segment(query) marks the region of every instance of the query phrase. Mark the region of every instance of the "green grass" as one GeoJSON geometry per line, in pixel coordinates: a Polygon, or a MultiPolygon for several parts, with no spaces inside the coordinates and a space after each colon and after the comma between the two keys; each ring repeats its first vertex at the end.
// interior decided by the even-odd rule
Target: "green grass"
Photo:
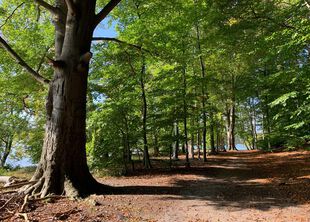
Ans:
{"type": "Polygon", "coordinates": [[[26,167],[22,168],[14,169],[12,170],[8,169],[0,168],[0,175],[5,176],[14,176],[18,178],[26,179],[30,179],[34,173],[36,168],[34,167],[26,167]]]}

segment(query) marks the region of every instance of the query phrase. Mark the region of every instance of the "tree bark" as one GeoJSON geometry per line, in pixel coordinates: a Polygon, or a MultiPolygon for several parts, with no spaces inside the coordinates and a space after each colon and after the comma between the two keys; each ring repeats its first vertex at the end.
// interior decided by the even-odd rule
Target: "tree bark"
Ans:
{"type": "Polygon", "coordinates": [[[144,78],[145,80],[146,68],[145,59],[146,58],[142,57],[142,66],[140,78],[140,83],[142,95],[142,100],[143,104],[142,111],[142,115],[143,133],[143,145],[144,149],[143,154],[144,152],[143,160],[144,168],[149,169],[151,168],[151,166],[148,148],[147,133],[147,111],[148,107],[146,97],[145,87],[145,83],[144,78]]]}
{"type": "Polygon", "coordinates": [[[3,141],[4,145],[4,150],[2,155],[1,156],[0,163],[0,167],[4,167],[8,157],[11,152],[13,141],[13,135],[7,135],[5,141],[3,141]]]}
{"type": "Polygon", "coordinates": [[[186,72],[186,68],[184,67],[182,67],[182,71],[183,85],[183,114],[184,132],[184,140],[186,159],[186,167],[188,167],[190,166],[189,159],[189,155],[188,138],[187,120],[187,100],[186,102],[187,96],[187,87],[186,72]]]}
{"type": "Polygon", "coordinates": [[[251,147],[253,150],[257,148],[257,139],[256,122],[256,107],[254,102],[255,101],[251,102],[251,98],[249,103],[250,105],[250,111],[249,115],[250,117],[250,121],[251,131],[252,139],[251,143],[252,147],[251,147]]]}
{"type": "Polygon", "coordinates": [[[227,146],[228,150],[236,150],[235,141],[235,104],[229,104],[226,112],[227,118],[226,126],[227,132],[227,146]]]}
{"type": "MultiPolygon", "coordinates": [[[[49,90],[46,104],[47,116],[44,143],[40,160],[35,173],[31,180],[36,182],[34,185],[23,188],[23,192],[30,194],[38,193],[43,197],[49,194],[65,194],[69,196],[81,196],[95,192],[102,188],[92,176],[89,171],[87,164],[85,147],[86,143],[86,104],[87,82],[89,67],[89,61],[91,58],[90,50],[93,32],[97,24],[98,17],[95,13],[96,0],[85,1],[79,0],[71,1],[55,0],[55,6],[59,9],[59,13],[55,16],[55,61],[51,60],[54,70],[54,77],[49,86],[49,90]]],[[[115,1],[111,0],[101,12],[108,12],[113,9],[107,6],[120,1],[115,1]]]]}
{"type": "Polygon", "coordinates": [[[173,151],[172,158],[174,160],[178,160],[179,158],[178,159],[179,147],[179,129],[178,124],[176,121],[174,124],[174,128],[173,132],[175,133],[173,133],[174,141],[173,151]]]}
{"type": "Polygon", "coordinates": [[[194,161],[195,157],[194,149],[195,143],[195,132],[192,132],[191,135],[191,150],[190,155],[191,153],[191,159],[193,159],[194,161]]]}
{"type": "Polygon", "coordinates": [[[197,142],[198,156],[199,161],[201,158],[201,133],[200,129],[198,129],[197,136],[197,142]]]}
{"type": "Polygon", "coordinates": [[[158,137],[157,132],[154,132],[154,156],[157,157],[159,156],[159,152],[158,137]]]}
{"type": "Polygon", "coordinates": [[[214,154],[212,155],[216,154],[215,143],[214,127],[214,119],[213,114],[214,113],[210,112],[210,140],[211,150],[211,154],[214,154]]]}
{"type": "Polygon", "coordinates": [[[207,151],[206,147],[207,143],[207,136],[206,138],[207,132],[207,116],[206,109],[207,95],[205,87],[205,83],[206,71],[205,64],[203,60],[203,58],[201,54],[202,53],[200,39],[200,34],[199,25],[197,21],[196,28],[197,46],[199,54],[199,58],[201,69],[202,85],[201,85],[202,105],[202,118],[203,124],[202,133],[203,153],[203,161],[206,162],[207,160],[207,151]]]}
{"type": "Polygon", "coordinates": [[[127,165],[131,163],[132,171],[134,171],[134,164],[131,157],[130,143],[129,132],[128,122],[126,114],[124,114],[125,132],[122,132],[123,138],[123,148],[124,146],[123,153],[123,157],[125,169],[125,170],[127,174],[128,168],[128,166],[127,165]]]}

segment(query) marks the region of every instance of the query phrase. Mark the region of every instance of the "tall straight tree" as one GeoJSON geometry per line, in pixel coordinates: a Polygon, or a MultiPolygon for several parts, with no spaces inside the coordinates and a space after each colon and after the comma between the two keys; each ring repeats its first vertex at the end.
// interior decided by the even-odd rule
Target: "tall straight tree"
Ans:
{"type": "Polygon", "coordinates": [[[11,56],[31,74],[34,78],[40,82],[49,84],[49,90],[46,104],[47,118],[44,142],[40,161],[38,165],[35,173],[31,180],[34,184],[24,189],[24,193],[38,193],[43,197],[51,193],[60,194],[65,191],[67,195],[83,195],[94,191],[100,186],[90,173],[87,165],[85,148],[86,140],[85,126],[86,124],[86,99],[89,64],[92,55],[90,49],[94,30],[97,26],[117,5],[122,0],[110,0],[97,15],[96,12],[96,0],[82,1],[84,0],[55,0],[53,5],[41,0],[34,0],[37,4],[50,12],[53,18],[53,23],[55,27],[55,60],[50,59],[50,63],[54,69],[54,74],[53,79],[49,81],[43,77],[29,66],[9,45],[1,36],[0,39],[1,46],[9,52],[11,56]]]}

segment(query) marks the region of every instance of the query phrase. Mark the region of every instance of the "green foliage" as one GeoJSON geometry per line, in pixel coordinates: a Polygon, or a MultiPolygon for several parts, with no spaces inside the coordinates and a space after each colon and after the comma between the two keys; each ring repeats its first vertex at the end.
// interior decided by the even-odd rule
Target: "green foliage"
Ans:
{"type": "MultiPolygon", "coordinates": [[[[309,32],[310,28],[309,9],[298,1],[219,1],[185,0],[161,1],[155,0],[145,1],[130,0],[122,2],[109,18],[110,22],[115,22],[119,41],[97,42],[91,47],[94,53],[89,78],[87,129],[87,153],[91,168],[106,168],[112,170],[121,171],[129,166],[125,153],[128,148],[132,152],[143,149],[143,135],[141,79],[143,80],[148,107],[147,120],[147,137],[151,154],[158,148],[163,155],[169,155],[171,145],[178,139],[182,145],[185,141],[184,117],[186,116],[189,138],[193,137],[197,146],[197,135],[203,128],[203,113],[207,113],[208,133],[213,124],[219,145],[224,145],[229,107],[236,106],[236,136],[248,145],[264,149],[271,149],[275,147],[298,147],[308,143],[310,138],[310,97],[309,32]],[[179,138],[173,135],[173,125],[178,122],[180,130],[179,138]],[[206,74],[202,78],[202,68],[206,74]],[[145,73],[141,71],[145,64],[145,73]],[[205,109],[202,102],[206,100],[205,109]]],[[[0,47],[0,104],[0,137],[13,136],[15,155],[21,157],[29,154],[34,161],[38,161],[42,144],[45,118],[44,103],[46,89],[36,83],[0,47]]],[[[45,57],[54,57],[54,32],[49,13],[43,10],[39,14],[36,6],[31,0],[20,6],[20,1],[2,0],[0,4],[0,25],[6,23],[1,29],[1,34],[29,65],[46,77],[51,77],[53,70],[45,63],[45,57]],[[16,9],[14,16],[6,18],[16,9]]],[[[108,1],[98,1],[98,8],[108,1]]],[[[0,154],[4,149],[4,144],[0,142],[0,154]]]]}

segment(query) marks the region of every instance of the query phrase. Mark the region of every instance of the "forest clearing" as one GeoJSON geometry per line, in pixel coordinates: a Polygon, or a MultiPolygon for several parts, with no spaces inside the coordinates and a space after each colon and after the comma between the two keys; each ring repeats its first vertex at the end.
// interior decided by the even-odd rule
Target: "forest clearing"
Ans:
{"type": "MultiPolygon", "coordinates": [[[[310,151],[279,152],[266,154],[258,151],[246,151],[238,152],[225,152],[214,156],[209,156],[208,163],[203,163],[198,160],[193,160],[191,169],[184,168],[184,159],[177,162],[171,170],[167,169],[160,160],[152,171],[138,170],[132,175],[128,176],[99,178],[100,182],[116,189],[109,194],[95,195],[76,201],[63,198],[46,199],[42,201],[29,202],[24,211],[28,216],[29,221],[141,221],[195,221],[199,222],[228,221],[271,221],[280,222],[284,221],[305,222],[310,221],[310,151]]],[[[6,216],[22,205],[23,200],[17,204],[13,201],[0,211],[2,216],[6,216]]],[[[12,217],[7,221],[24,221],[24,218],[11,213],[12,217]]],[[[2,194],[0,206],[5,200],[2,194]]]]}

